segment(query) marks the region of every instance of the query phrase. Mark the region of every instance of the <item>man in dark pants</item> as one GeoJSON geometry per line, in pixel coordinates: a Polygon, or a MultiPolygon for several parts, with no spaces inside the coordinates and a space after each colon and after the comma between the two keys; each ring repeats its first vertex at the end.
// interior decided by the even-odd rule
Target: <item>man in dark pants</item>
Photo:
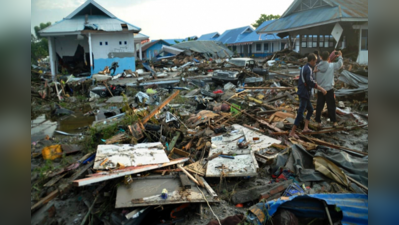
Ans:
{"type": "Polygon", "coordinates": [[[300,75],[298,82],[298,90],[297,94],[298,94],[300,100],[300,104],[296,118],[292,129],[289,135],[291,137],[299,138],[295,133],[296,130],[303,118],[303,114],[306,108],[307,112],[308,110],[305,121],[305,126],[302,132],[310,132],[310,129],[308,127],[309,121],[313,113],[313,109],[312,105],[310,101],[311,91],[313,87],[319,90],[324,94],[327,93],[325,89],[317,85],[313,78],[313,70],[316,64],[317,58],[316,54],[310,53],[307,58],[308,58],[308,63],[301,68],[300,75]]]}
{"type": "Polygon", "coordinates": [[[325,103],[327,103],[328,114],[331,121],[334,127],[337,126],[336,117],[336,108],[334,91],[333,86],[334,88],[334,72],[340,69],[343,65],[342,51],[338,51],[338,62],[334,63],[330,63],[328,62],[330,54],[326,51],[324,51],[321,56],[322,60],[317,66],[315,71],[316,73],[316,80],[318,85],[324,88],[327,92],[326,96],[320,92],[317,93],[318,99],[317,97],[316,116],[315,120],[319,123],[319,127],[322,127],[321,120],[321,114],[324,107],[325,103]]]}

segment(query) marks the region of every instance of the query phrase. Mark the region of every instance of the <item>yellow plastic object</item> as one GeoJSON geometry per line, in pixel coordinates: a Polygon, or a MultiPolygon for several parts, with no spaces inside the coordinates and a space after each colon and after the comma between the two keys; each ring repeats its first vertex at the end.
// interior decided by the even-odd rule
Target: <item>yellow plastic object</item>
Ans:
{"type": "Polygon", "coordinates": [[[157,92],[157,91],[150,88],[146,90],[146,93],[149,94],[156,94],[157,92]]]}
{"type": "Polygon", "coordinates": [[[62,156],[62,152],[61,145],[54,145],[50,146],[43,148],[42,153],[43,159],[48,160],[53,160],[57,158],[61,158],[62,156]]]}

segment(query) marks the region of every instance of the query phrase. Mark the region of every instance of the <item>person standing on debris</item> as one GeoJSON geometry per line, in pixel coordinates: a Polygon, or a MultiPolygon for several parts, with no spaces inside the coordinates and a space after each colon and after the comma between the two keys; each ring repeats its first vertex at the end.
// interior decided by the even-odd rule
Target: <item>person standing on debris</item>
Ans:
{"type": "Polygon", "coordinates": [[[317,66],[317,70],[314,71],[317,72],[316,79],[318,85],[324,88],[328,92],[326,94],[319,92],[317,94],[317,98],[316,115],[315,120],[319,123],[319,127],[322,127],[321,120],[321,114],[324,107],[325,103],[327,103],[328,113],[330,119],[334,127],[337,126],[336,117],[336,107],[334,89],[333,90],[334,84],[334,72],[340,69],[343,65],[342,51],[338,51],[338,62],[334,63],[333,62],[329,63],[328,61],[330,55],[328,51],[324,51],[321,56],[322,60],[317,66]]]}
{"type": "Polygon", "coordinates": [[[301,68],[300,75],[298,82],[298,91],[297,93],[299,97],[300,104],[296,118],[293,126],[289,136],[297,138],[299,137],[294,133],[302,120],[305,109],[307,110],[307,113],[305,121],[305,126],[302,132],[310,132],[310,129],[308,127],[310,119],[313,113],[313,109],[312,105],[310,101],[311,92],[312,88],[320,90],[323,94],[327,93],[325,89],[320,86],[318,86],[313,77],[313,70],[316,64],[317,58],[316,54],[310,53],[307,58],[309,62],[301,68]]]}

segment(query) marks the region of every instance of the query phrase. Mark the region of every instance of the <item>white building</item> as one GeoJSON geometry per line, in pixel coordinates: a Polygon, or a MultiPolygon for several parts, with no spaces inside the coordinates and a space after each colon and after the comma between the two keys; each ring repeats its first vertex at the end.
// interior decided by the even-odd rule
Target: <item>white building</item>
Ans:
{"type": "Polygon", "coordinates": [[[48,38],[51,72],[53,77],[62,70],[66,70],[70,73],[75,74],[92,75],[104,69],[106,66],[111,67],[113,62],[118,62],[118,67],[115,74],[123,72],[123,70],[128,69],[135,71],[135,45],[134,34],[138,34],[142,29],[119,19],[112,14],[93,0],[88,0],[82,5],[62,20],[40,31],[40,35],[48,38]]]}

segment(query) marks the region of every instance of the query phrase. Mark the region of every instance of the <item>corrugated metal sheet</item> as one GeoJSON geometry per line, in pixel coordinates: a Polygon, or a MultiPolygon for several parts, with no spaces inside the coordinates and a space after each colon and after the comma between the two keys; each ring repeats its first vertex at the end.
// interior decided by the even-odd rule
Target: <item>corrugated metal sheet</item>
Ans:
{"type": "Polygon", "coordinates": [[[311,25],[314,24],[325,23],[329,21],[340,19],[347,19],[354,18],[363,19],[368,18],[368,0],[335,0],[334,3],[335,7],[328,6],[324,7],[316,8],[291,14],[279,19],[272,23],[260,29],[257,31],[262,33],[266,32],[279,32],[311,25]]]}
{"type": "Polygon", "coordinates": [[[368,0],[334,0],[334,4],[341,6],[342,13],[342,17],[347,18],[368,18],[368,0]]]}
{"type": "Polygon", "coordinates": [[[330,8],[332,7],[322,7],[310,10],[295,13],[283,18],[281,18],[259,30],[258,32],[273,32],[273,33],[281,31],[298,27],[301,27],[313,24],[317,24],[322,22],[326,22],[335,19],[339,18],[339,7],[330,8]]]}
{"type": "Polygon", "coordinates": [[[216,58],[222,57],[220,58],[231,57],[234,53],[231,51],[224,45],[220,42],[212,41],[190,41],[188,42],[182,42],[178,44],[173,45],[173,47],[178,48],[184,50],[189,50],[200,53],[203,53],[203,56],[208,59],[209,57],[216,58]]]}
{"type": "MultiPolygon", "coordinates": [[[[325,209],[320,206],[320,201],[310,201],[309,198],[323,200],[330,206],[337,206],[342,212],[343,217],[341,221],[343,225],[356,224],[368,224],[368,195],[362,194],[309,194],[311,195],[296,196],[292,196],[287,200],[282,200],[281,198],[264,203],[257,203],[257,208],[269,211],[265,215],[272,217],[278,208],[282,208],[287,209],[297,215],[301,215],[307,217],[316,217],[325,215],[325,209]]],[[[246,219],[252,220],[257,217],[251,212],[246,219]]]]}
{"type": "MultiPolygon", "coordinates": [[[[122,31],[121,24],[127,24],[129,30],[140,31],[140,28],[125,22],[119,19],[115,18],[110,18],[106,16],[92,15],[88,17],[88,24],[96,24],[99,28],[99,30],[108,31],[122,31]]],[[[49,27],[45,29],[40,33],[44,34],[48,33],[69,32],[76,32],[84,30],[85,20],[85,16],[77,16],[72,19],[65,19],[56,23],[49,27]]]]}
{"type": "Polygon", "coordinates": [[[231,44],[236,42],[240,34],[245,31],[245,30],[249,28],[252,29],[250,26],[246,26],[244,27],[236,28],[228,30],[227,30],[215,41],[219,41],[223,43],[224,44],[231,44]]]}
{"type": "Polygon", "coordinates": [[[198,41],[209,40],[215,40],[218,38],[216,37],[215,36],[215,35],[219,35],[219,36],[221,35],[217,32],[212,32],[214,33],[205,34],[201,36],[197,39],[198,41]]]}

